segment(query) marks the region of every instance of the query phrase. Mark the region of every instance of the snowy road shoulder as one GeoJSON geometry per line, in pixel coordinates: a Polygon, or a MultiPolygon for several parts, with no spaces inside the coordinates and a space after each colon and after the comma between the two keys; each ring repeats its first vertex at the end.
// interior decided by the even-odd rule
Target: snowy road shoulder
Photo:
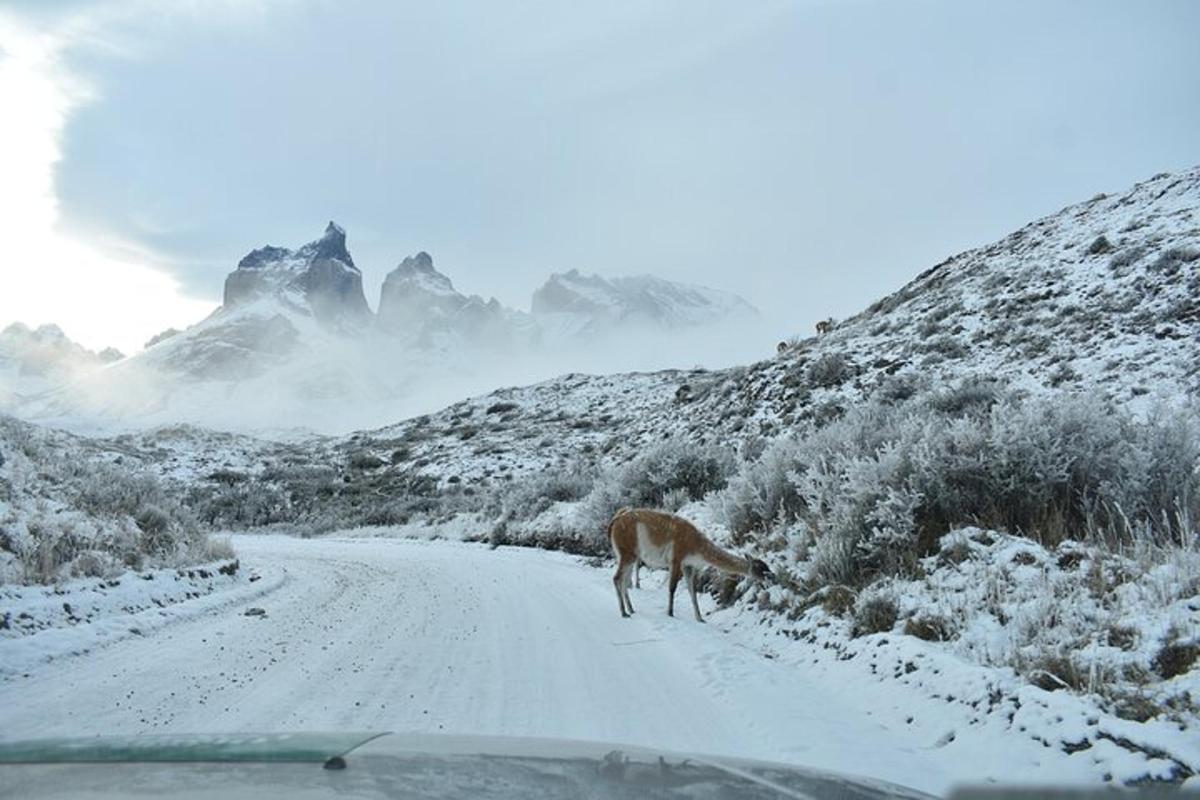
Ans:
{"type": "Polygon", "coordinates": [[[144,636],[168,624],[208,612],[221,611],[262,596],[281,586],[287,577],[285,570],[269,565],[247,570],[236,560],[186,568],[130,571],[113,578],[80,578],[54,586],[0,586],[0,681],[26,675],[41,665],[68,656],[81,655],[133,636],[144,636]]]}

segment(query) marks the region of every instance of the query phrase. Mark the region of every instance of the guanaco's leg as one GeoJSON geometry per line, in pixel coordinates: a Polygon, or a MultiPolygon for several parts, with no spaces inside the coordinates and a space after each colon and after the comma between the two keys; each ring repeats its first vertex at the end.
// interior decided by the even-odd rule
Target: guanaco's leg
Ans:
{"type": "Polygon", "coordinates": [[[681,575],[681,565],[676,559],[672,559],[670,567],[669,586],[668,616],[673,616],[673,605],[674,597],[681,575]]]}
{"type": "Polygon", "coordinates": [[[640,589],[640,570],[642,566],[643,562],[639,559],[635,568],[634,573],[633,586],[640,589]]]}
{"type": "Polygon", "coordinates": [[[636,613],[629,595],[630,579],[630,573],[636,574],[636,566],[632,566],[626,570],[622,586],[622,590],[625,606],[630,614],[636,613]]]}
{"type": "Polygon", "coordinates": [[[624,589],[624,585],[628,575],[629,565],[626,563],[619,562],[613,578],[614,586],[618,599],[620,613],[624,617],[630,616],[626,609],[626,601],[624,589]]]}
{"type": "Polygon", "coordinates": [[[689,566],[684,566],[684,574],[688,590],[691,598],[696,620],[700,622],[704,622],[698,604],[696,582],[696,568],[689,566]]]}

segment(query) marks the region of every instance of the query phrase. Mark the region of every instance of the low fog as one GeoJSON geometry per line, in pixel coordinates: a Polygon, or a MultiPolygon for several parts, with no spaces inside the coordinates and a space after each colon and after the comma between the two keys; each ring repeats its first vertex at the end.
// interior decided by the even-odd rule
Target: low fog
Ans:
{"type": "Polygon", "coordinates": [[[199,375],[170,359],[152,357],[173,344],[169,339],[135,358],[100,367],[57,388],[37,393],[15,405],[24,417],[82,433],[109,434],[182,423],[284,439],[307,431],[330,435],[388,425],[409,417],[435,412],[459,400],[503,388],[539,382],[574,373],[603,373],[676,369],[718,369],[771,355],[780,337],[760,318],[721,323],[694,330],[668,331],[635,324],[594,337],[591,341],[536,345],[500,350],[480,344],[439,352],[421,351],[373,330],[354,337],[331,333],[308,335],[285,357],[258,353],[199,375]]]}

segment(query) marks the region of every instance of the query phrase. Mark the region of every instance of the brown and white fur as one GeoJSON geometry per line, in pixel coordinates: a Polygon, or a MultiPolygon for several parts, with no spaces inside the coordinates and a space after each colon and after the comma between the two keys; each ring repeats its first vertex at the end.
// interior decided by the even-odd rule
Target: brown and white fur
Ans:
{"type": "Polygon", "coordinates": [[[622,616],[626,617],[634,612],[628,592],[632,572],[642,563],[653,568],[663,568],[669,571],[668,592],[668,615],[673,616],[675,591],[681,576],[686,579],[696,619],[703,622],[697,599],[696,576],[698,571],[711,566],[727,573],[767,580],[770,574],[768,566],[760,560],[743,558],[723,549],[705,537],[694,525],[675,515],[648,509],[620,509],[609,523],[608,535],[617,559],[617,568],[613,579],[622,616]]]}

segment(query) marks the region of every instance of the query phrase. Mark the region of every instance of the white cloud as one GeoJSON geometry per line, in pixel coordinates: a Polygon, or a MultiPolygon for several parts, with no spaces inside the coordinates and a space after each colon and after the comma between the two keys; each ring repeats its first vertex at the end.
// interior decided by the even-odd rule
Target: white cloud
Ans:
{"type": "Polygon", "coordinates": [[[136,248],[129,248],[127,256],[112,255],[67,236],[59,230],[59,209],[55,191],[55,172],[62,155],[62,137],[71,114],[84,103],[97,101],[97,93],[64,65],[63,57],[72,45],[92,34],[76,17],[53,28],[34,27],[0,11],[0,108],[6,109],[4,124],[0,126],[0,237],[4,250],[0,276],[0,327],[15,320],[33,325],[49,322],[59,323],[69,336],[92,348],[114,345],[127,352],[138,349],[153,333],[184,320],[194,320],[211,310],[211,303],[186,297],[152,257],[138,257],[136,248]]]}

